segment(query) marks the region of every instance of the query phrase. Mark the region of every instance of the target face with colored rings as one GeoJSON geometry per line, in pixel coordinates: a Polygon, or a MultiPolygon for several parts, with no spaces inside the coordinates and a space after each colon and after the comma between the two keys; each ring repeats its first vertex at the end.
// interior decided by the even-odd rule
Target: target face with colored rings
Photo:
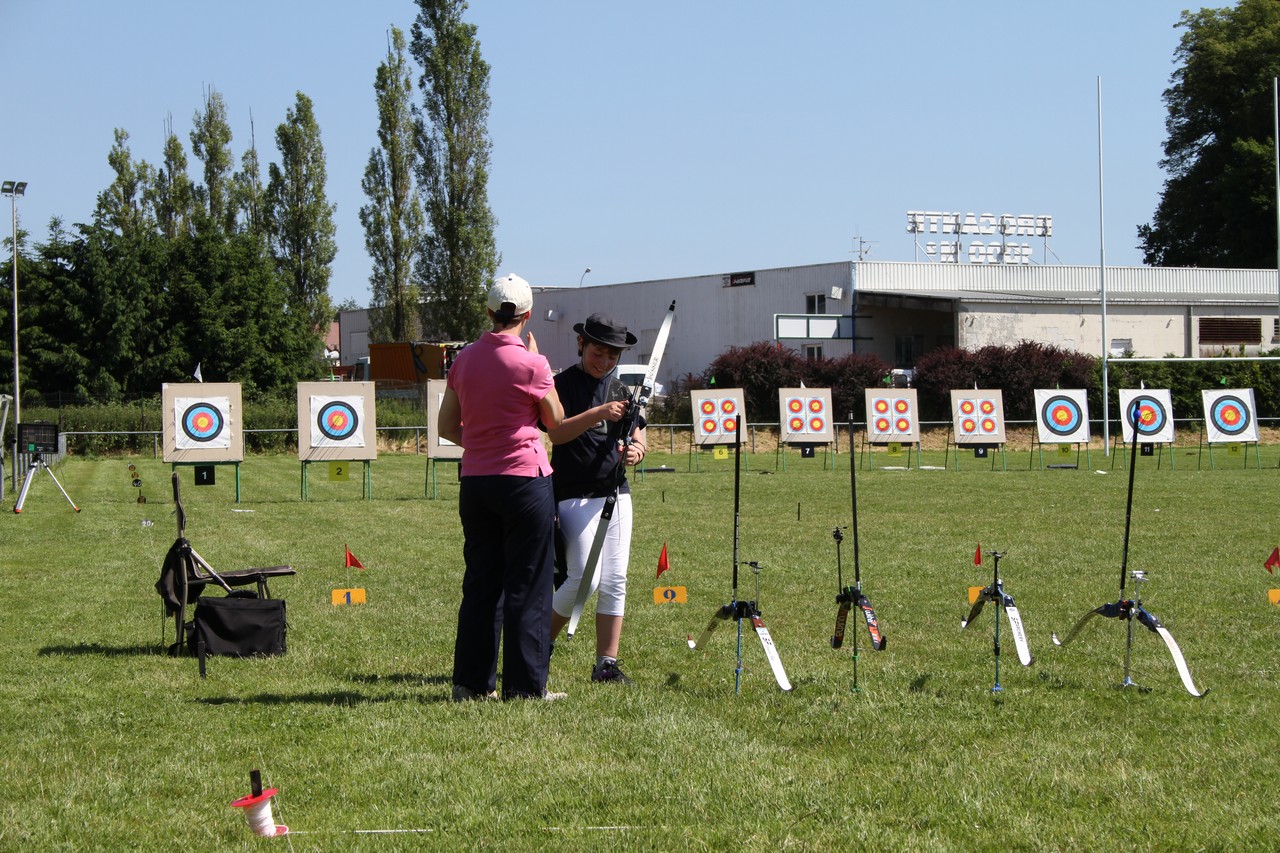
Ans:
{"type": "Polygon", "coordinates": [[[215,441],[225,428],[225,420],[222,412],[213,404],[206,402],[198,402],[187,407],[181,418],[181,427],[185,435],[193,441],[204,443],[215,441]]]}
{"type": "Polygon", "coordinates": [[[331,401],[322,405],[319,411],[316,424],[319,434],[325,438],[334,441],[344,441],[351,438],[355,434],[359,424],[359,417],[355,408],[351,403],[344,401],[331,401]]]}
{"type": "Polygon", "coordinates": [[[736,419],[732,418],[726,418],[722,423],[722,428],[725,433],[732,433],[736,431],[736,419]]]}
{"type": "Polygon", "coordinates": [[[789,421],[789,428],[791,432],[799,432],[803,430],[805,425],[804,419],[800,417],[792,417],[789,421]]]}
{"type": "Polygon", "coordinates": [[[1042,422],[1049,431],[1059,436],[1066,436],[1075,433],[1081,426],[1084,419],[1083,413],[1077,400],[1064,396],[1058,395],[1049,398],[1041,408],[1041,416],[1042,422]]]}
{"type": "Polygon", "coordinates": [[[1249,409],[1242,399],[1233,395],[1223,395],[1213,402],[1210,408],[1210,419],[1214,428],[1226,436],[1237,436],[1249,430],[1252,420],[1249,409]]]}
{"type": "Polygon", "coordinates": [[[1131,426],[1135,428],[1141,437],[1147,437],[1157,435],[1164,429],[1168,419],[1168,414],[1162,402],[1151,397],[1141,396],[1129,402],[1125,408],[1125,415],[1131,426]]]}
{"type": "Polygon", "coordinates": [[[977,423],[972,417],[961,419],[961,431],[966,434],[972,433],[977,430],[977,423]]]}
{"type": "Polygon", "coordinates": [[[793,398],[788,401],[787,408],[794,413],[799,413],[803,408],[803,402],[799,399],[793,398]]]}
{"type": "Polygon", "coordinates": [[[717,429],[717,421],[712,418],[707,418],[702,421],[702,429],[705,434],[714,434],[717,429]]]}
{"type": "Polygon", "coordinates": [[[700,406],[701,412],[705,415],[710,415],[715,413],[716,409],[716,403],[712,400],[708,399],[701,402],[700,406]]]}
{"type": "Polygon", "coordinates": [[[809,427],[812,432],[819,433],[823,432],[826,427],[825,420],[820,417],[812,417],[809,422],[809,427]]]}
{"type": "Polygon", "coordinates": [[[736,410],[736,404],[735,400],[726,398],[721,402],[720,407],[723,414],[733,414],[736,410]]]}
{"type": "Polygon", "coordinates": [[[961,402],[959,408],[961,415],[971,415],[975,413],[976,408],[973,400],[966,399],[961,402]]]}

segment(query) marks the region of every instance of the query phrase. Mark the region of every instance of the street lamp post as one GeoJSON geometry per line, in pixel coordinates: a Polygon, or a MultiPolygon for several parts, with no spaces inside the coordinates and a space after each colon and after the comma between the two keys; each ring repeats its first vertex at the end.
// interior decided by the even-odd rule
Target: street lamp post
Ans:
{"type": "Polygon", "coordinates": [[[18,465],[18,426],[20,422],[19,342],[18,303],[18,257],[16,199],[24,195],[27,185],[26,181],[4,181],[0,186],[0,193],[11,198],[12,218],[12,290],[13,294],[12,317],[13,341],[13,389],[14,427],[13,462],[15,485],[18,465]]]}
{"type": "Polygon", "coordinates": [[[593,270],[588,266],[583,272],[581,276],[580,275],[579,287],[581,287],[586,274],[590,273],[593,270]]]}

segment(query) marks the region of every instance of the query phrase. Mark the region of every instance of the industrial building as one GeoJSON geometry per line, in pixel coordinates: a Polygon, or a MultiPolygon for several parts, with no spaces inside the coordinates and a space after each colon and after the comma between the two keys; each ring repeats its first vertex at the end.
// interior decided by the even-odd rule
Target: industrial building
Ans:
{"type": "MultiPolygon", "coordinates": [[[[609,312],[629,326],[641,340],[625,361],[647,363],[662,318],[671,300],[677,303],[675,320],[658,380],[663,385],[689,373],[700,373],[727,347],[775,340],[809,357],[840,357],[851,352],[874,353],[896,368],[911,368],[923,353],[942,346],[973,348],[1031,340],[1095,355],[1102,354],[1104,307],[1107,345],[1112,356],[1211,356],[1227,351],[1253,354],[1280,342],[1280,281],[1275,270],[1073,266],[1020,263],[889,262],[861,260],[573,288],[535,287],[534,321],[530,327],[554,368],[576,361],[574,326],[595,310],[609,312]]],[[[342,313],[342,364],[351,364],[367,353],[367,322],[355,311],[342,313]]]]}

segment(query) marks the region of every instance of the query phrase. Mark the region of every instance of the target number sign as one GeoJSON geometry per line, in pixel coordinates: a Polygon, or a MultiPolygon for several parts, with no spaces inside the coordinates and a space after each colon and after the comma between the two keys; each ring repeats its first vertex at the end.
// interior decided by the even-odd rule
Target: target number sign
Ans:
{"type": "Polygon", "coordinates": [[[1255,409],[1254,388],[1223,390],[1202,390],[1207,439],[1211,443],[1257,442],[1259,437],[1255,409]]]}
{"type": "Polygon", "coordinates": [[[1137,438],[1140,443],[1171,443],[1174,439],[1173,416],[1170,391],[1166,389],[1121,389],[1119,395],[1122,417],[1122,440],[1132,442],[1136,428],[1137,438]]]}
{"type": "Polygon", "coordinates": [[[835,440],[831,414],[831,389],[785,388],[779,390],[779,405],[781,429],[781,442],[786,443],[827,443],[835,440]]]}

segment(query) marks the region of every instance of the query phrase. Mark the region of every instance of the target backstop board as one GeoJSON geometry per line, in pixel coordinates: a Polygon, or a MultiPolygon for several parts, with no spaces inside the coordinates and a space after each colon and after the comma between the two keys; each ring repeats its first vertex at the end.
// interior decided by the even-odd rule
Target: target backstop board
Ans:
{"type": "Polygon", "coordinates": [[[298,382],[297,398],[298,456],[303,462],[377,459],[375,389],[374,382],[321,382],[298,382]]]}
{"type": "Polygon", "coordinates": [[[162,386],[162,407],[163,461],[170,464],[243,462],[243,412],[240,383],[167,383],[162,386]]]}
{"type": "Polygon", "coordinates": [[[438,418],[442,400],[447,387],[447,381],[443,379],[432,379],[427,382],[428,442],[428,458],[433,459],[460,459],[463,454],[463,448],[459,445],[442,438],[438,428],[438,418]]]}

